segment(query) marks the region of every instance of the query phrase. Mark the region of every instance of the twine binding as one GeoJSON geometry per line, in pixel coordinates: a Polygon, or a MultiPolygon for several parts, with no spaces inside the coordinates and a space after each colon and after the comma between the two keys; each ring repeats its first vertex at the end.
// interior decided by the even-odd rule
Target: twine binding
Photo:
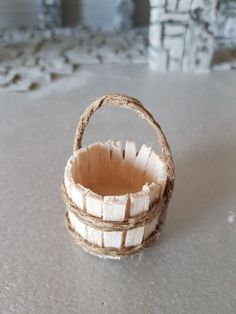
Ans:
{"type": "Polygon", "coordinates": [[[128,247],[122,246],[118,249],[113,248],[109,247],[101,247],[94,244],[81,237],[73,228],[68,217],[68,213],[66,213],[65,216],[66,223],[67,229],[70,234],[77,244],[79,244],[84,250],[92,253],[96,255],[104,257],[107,256],[115,257],[126,256],[132,255],[139,252],[144,248],[148,246],[151,242],[158,238],[160,234],[159,225],[157,225],[155,231],[145,240],[139,245],[138,246],[128,247]]]}
{"type": "Polygon", "coordinates": [[[68,209],[72,211],[79,219],[81,221],[86,224],[86,225],[102,231],[125,231],[133,229],[139,227],[143,226],[152,220],[155,216],[160,216],[167,205],[165,197],[163,198],[151,207],[147,212],[143,212],[140,214],[133,217],[129,217],[122,221],[106,221],[101,218],[93,216],[80,209],[79,207],[75,205],[68,195],[65,188],[64,181],[61,185],[62,193],[62,197],[68,209]]]}

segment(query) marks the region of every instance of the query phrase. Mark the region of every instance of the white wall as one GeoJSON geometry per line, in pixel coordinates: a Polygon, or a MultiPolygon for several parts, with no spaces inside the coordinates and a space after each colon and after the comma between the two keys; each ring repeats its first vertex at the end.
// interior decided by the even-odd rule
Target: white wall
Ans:
{"type": "MultiPolygon", "coordinates": [[[[76,23],[86,24],[90,26],[99,26],[106,29],[109,28],[113,28],[115,25],[115,16],[116,12],[115,7],[115,0],[62,0],[63,7],[64,11],[64,20],[66,24],[73,25],[78,24],[76,23]]],[[[150,8],[149,4],[149,0],[133,0],[134,4],[134,15],[133,19],[136,26],[149,24],[149,12],[150,8]]]]}
{"type": "Polygon", "coordinates": [[[114,26],[115,6],[115,1],[107,0],[98,0],[100,1],[94,0],[79,0],[79,22],[85,25],[88,25],[92,27],[100,27],[103,29],[112,29],[114,26]]]}
{"type": "MultiPolygon", "coordinates": [[[[114,27],[115,5],[115,0],[62,0],[62,5],[65,24],[73,26],[79,23],[93,27],[100,27],[103,29],[109,29],[114,27]]],[[[23,26],[30,27],[37,26],[39,22],[38,14],[40,13],[40,6],[41,0],[0,0],[0,29],[6,28],[25,27],[23,26]]]]}
{"type": "Polygon", "coordinates": [[[40,11],[40,0],[0,0],[0,29],[6,28],[27,27],[37,26],[39,22],[38,15],[40,11]]]}
{"type": "MultiPolygon", "coordinates": [[[[112,29],[115,24],[115,0],[61,0],[63,11],[63,19],[65,25],[74,26],[78,24],[86,24],[91,27],[100,27],[103,29],[112,29]]],[[[37,26],[39,22],[38,14],[40,13],[40,6],[41,0],[0,0],[0,29],[6,28],[29,27],[37,26]]],[[[149,0],[134,0],[135,7],[134,14],[134,25],[148,25],[149,13],[149,0]]]]}

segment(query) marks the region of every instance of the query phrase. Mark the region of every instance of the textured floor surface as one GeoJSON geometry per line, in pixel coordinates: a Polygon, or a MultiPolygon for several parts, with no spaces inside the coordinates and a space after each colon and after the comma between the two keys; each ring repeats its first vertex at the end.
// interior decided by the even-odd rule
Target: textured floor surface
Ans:
{"type": "MultiPolygon", "coordinates": [[[[0,313],[38,313],[42,314],[55,313],[115,313],[162,313],[191,313],[234,314],[236,306],[236,249],[235,245],[236,235],[236,174],[235,170],[236,150],[236,105],[235,72],[216,72],[208,75],[170,74],[160,75],[150,72],[145,65],[93,65],[81,67],[80,72],[70,79],[63,79],[39,90],[24,94],[0,94],[0,220],[0,313]],[[87,254],[76,245],[66,232],[64,221],[64,205],[61,199],[59,188],[66,162],[72,151],[72,144],[75,130],[80,114],[91,101],[108,92],[124,92],[140,99],[154,115],[163,127],[171,146],[176,166],[176,188],[169,208],[166,226],[159,240],[143,253],[120,261],[104,260],[87,254]]],[[[146,143],[158,148],[154,131],[133,113],[110,108],[95,114],[85,134],[85,143],[109,139],[135,139],[139,144],[146,143]]]]}
{"type": "Polygon", "coordinates": [[[65,28],[52,31],[29,31],[11,30],[4,32],[0,32],[0,91],[17,91],[21,92],[36,89],[57,79],[72,75],[79,70],[79,67],[83,64],[118,63],[122,64],[139,63],[147,63],[148,32],[147,28],[139,28],[127,31],[119,32],[106,32],[96,31],[92,32],[85,29],[75,29],[65,28]]]}
{"type": "MultiPolygon", "coordinates": [[[[148,64],[148,28],[142,27],[120,32],[111,32],[91,31],[83,28],[73,29],[69,28],[57,29],[53,31],[19,30],[0,31],[0,92],[8,91],[25,92],[32,90],[38,89],[55,81],[67,77],[73,77],[75,73],[80,73],[80,69],[81,65],[106,63],[111,64],[148,64]]],[[[213,70],[225,70],[236,69],[236,44],[235,40],[222,40],[218,39],[215,44],[216,50],[213,59],[213,70]]],[[[171,71],[178,71],[178,67],[173,67],[171,71]]]]}

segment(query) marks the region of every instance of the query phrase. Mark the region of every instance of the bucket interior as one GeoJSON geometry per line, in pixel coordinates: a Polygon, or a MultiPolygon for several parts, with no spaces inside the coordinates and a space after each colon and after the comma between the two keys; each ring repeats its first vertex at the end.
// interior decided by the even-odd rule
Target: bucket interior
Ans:
{"type": "Polygon", "coordinates": [[[158,155],[149,147],[143,144],[139,151],[136,150],[136,146],[134,142],[126,142],[124,149],[121,142],[113,142],[109,141],[104,143],[96,143],[86,148],[82,148],[75,153],[74,157],[74,161],[72,165],[72,174],[75,184],[79,184],[102,196],[116,195],[122,195],[130,193],[136,193],[142,190],[144,185],[149,185],[152,183],[163,185],[166,177],[164,164],[158,155]]]}

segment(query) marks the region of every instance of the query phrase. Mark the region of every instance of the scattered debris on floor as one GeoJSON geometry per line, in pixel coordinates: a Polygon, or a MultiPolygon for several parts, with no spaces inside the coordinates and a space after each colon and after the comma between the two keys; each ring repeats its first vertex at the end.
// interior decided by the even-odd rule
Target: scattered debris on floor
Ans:
{"type": "Polygon", "coordinates": [[[232,211],[231,211],[228,217],[228,221],[229,223],[233,223],[235,219],[235,213],[232,211]]]}
{"type": "Polygon", "coordinates": [[[0,58],[1,62],[0,67],[0,91],[12,91],[23,92],[39,88],[39,87],[62,77],[68,76],[77,71],[80,65],[85,64],[114,63],[147,63],[147,59],[148,33],[146,28],[141,28],[119,32],[92,32],[87,29],[78,29],[63,28],[50,31],[49,30],[43,31],[35,30],[29,31],[17,30],[7,31],[0,33],[0,58]]]}
{"type": "MultiPolygon", "coordinates": [[[[122,31],[92,31],[84,27],[78,27],[76,28],[59,28],[52,30],[10,30],[0,32],[0,91],[9,92],[24,92],[36,89],[49,83],[61,78],[70,76],[77,72],[81,64],[119,63],[120,64],[148,64],[148,53],[150,54],[148,35],[148,29],[145,27],[122,31]]],[[[213,63],[212,70],[227,70],[236,69],[236,41],[225,38],[218,38],[215,44],[213,63]]],[[[180,71],[179,67],[173,64],[169,64],[173,67],[172,71],[180,71]]],[[[159,62],[163,65],[163,60],[159,57],[159,62]]]]}

